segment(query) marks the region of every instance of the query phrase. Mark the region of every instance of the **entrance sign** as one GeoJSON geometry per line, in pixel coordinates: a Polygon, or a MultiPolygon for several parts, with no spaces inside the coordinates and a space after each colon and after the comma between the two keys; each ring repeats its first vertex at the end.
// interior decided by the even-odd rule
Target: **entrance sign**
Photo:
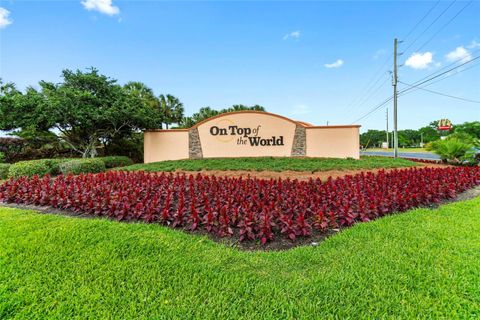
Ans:
{"type": "Polygon", "coordinates": [[[147,131],[144,137],[144,151],[146,163],[158,161],[192,158],[239,157],[258,157],[273,156],[278,157],[301,156],[314,157],[359,158],[359,125],[341,126],[315,126],[278,115],[259,111],[240,111],[221,114],[205,120],[188,129],[178,129],[147,131]]]}

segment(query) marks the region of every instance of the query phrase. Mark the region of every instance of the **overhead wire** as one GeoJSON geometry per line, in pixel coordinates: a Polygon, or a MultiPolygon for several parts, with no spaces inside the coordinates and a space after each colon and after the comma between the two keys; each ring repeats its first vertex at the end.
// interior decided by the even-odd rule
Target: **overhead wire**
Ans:
{"type": "MultiPolygon", "coordinates": [[[[472,59],[462,63],[459,65],[449,69],[448,70],[436,75],[432,75],[428,76],[427,75],[428,79],[422,80],[415,82],[413,85],[417,86],[430,81],[439,77],[452,71],[457,69],[478,59],[480,59],[480,56],[479,56],[472,58],[472,59]]],[[[407,89],[403,92],[411,90],[409,89],[407,89]]]]}
{"type": "Polygon", "coordinates": [[[347,113],[349,112],[361,102],[370,92],[381,79],[384,72],[381,72],[387,64],[391,59],[393,57],[389,56],[388,56],[386,60],[384,62],[373,74],[373,75],[363,88],[360,94],[356,96],[356,98],[351,101],[345,108],[345,112],[347,113]],[[376,79],[375,81],[373,80],[376,79]]]}
{"type": "Polygon", "coordinates": [[[375,112],[376,111],[382,107],[393,99],[393,96],[390,97],[386,99],[382,102],[376,106],[367,113],[361,117],[352,122],[352,124],[359,122],[359,121],[364,119],[375,112]]]}
{"type": "Polygon", "coordinates": [[[421,33],[404,49],[404,53],[415,44],[417,40],[421,38],[439,19],[456,3],[456,0],[455,0],[446,7],[421,33]]]}
{"type": "Polygon", "coordinates": [[[473,3],[473,0],[470,0],[466,5],[461,8],[458,12],[441,27],[425,42],[415,51],[419,52],[420,51],[428,44],[447,26],[459,16],[467,7],[473,3]]]}
{"type": "Polygon", "coordinates": [[[424,15],[404,37],[401,38],[403,39],[401,40],[406,41],[408,38],[425,19],[436,7],[440,2],[440,0],[437,0],[435,3],[424,15]]]}
{"type": "Polygon", "coordinates": [[[430,82],[422,87],[425,87],[430,86],[445,79],[453,76],[471,69],[480,65],[480,63],[478,63],[473,65],[457,71],[455,73],[447,74],[443,77],[434,81],[430,82]]]}
{"type": "MultiPolygon", "coordinates": [[[[423,89],[427,91],[434,91],[423,88],[430,85],[429,82],[478,59],[480,56],[474,58],[448,70],[444,72],[437,73],[459,62],[464,60],[464,58],[454,62],[427,76],[410,85],[402,82],[410,87],[399,92],[398,91],[398,96],[407,94],[410,92],[423,89]],[[421,84],[425,84],[424,86],[420,87],[421,84]]],[[[416,50],[419,51],[427,45],[442,31],[462,13],[474,0],[470,0],[467,4],[463,6],[460,10],[445,23],[426,41],[416,50]]],[[[405,49],[402,54],[412,47],[457,1],[458,0],[454,0],[438,15],[436,17],[405,49]]],[[[369,92],[381,78],[381,74],[376,81],[370,86],[368,91],[359,99],[355,99],[350,103],[349,107],[359,107],[369,100],[373,94],[377,92],[384,84],[384,82],[372,92],[369,95],[369,92]]],[[[439,4],[440,0],[437,0],[435,3],[410,30],[402,40],[406,40],[430,14],[439,4]]],[[[369,116],[393,99],[393,96],[390,97],[381,102],[365,114],[353,122],[353,124],[369,116]]],[[[386,60],[382,66],[378,69],[381,70],[386,65],[391,58],[386,60]]],[[[451,76],[452,74],[432,82],[434,83],[440,81],[451,76]]],[[[475,65],[455,73],[456,74],[465,71],[475,66],[475,65]]],[[[465,99],[471,102],[476,100],[465,99]]],[[[450,95],[439,93],[446,96],[450,96],[450,95]]],[[[454,97],[457,98],[464,99],[459,97],[454,97]]]]}
{"type": "MultiPolygon", "coordinates": [[[[345,109],[347,113],[348,113],[354,109],[362,106],[372,97],[374,93],[378,92],[388,79],[383,82],[377,87],[374,86],[382,79],[383,72],[379,74],[379,73],[387,64],[393,57],[389,56],[376,72],[375,70],[374,76],[369,80],[366,85],[362,90],[363,94],[361,94],[351,101],[345,109]],[[372,82],[375,78],[376,79],[373,83],[372,82]],[[373,91],[371,89],[375,88],[373,91]]],[[[441,0],[437,0],[433,6],[422,16],[403,38],[403,40],[406,40],[430,14],[438,5],[441,0]]],[[[446,11],[445,9],[440,16],[446,11]]],[[[438,16],[435,21],[438,20],[438,16]]],[[[451,6],[451,4],[447,9],[451,6]]]]}
{"type": "MultiPolygon", "coordinates": [[[[448,73],[459,68],[480,58],[480,56],[478,56],[457,66],[449,69],[448,70],[437,75],[433,75],[427,76],[429,78],[425,80],[416,81],[420,83],[413,84],[414,88],[408,88],[398,92],[398,96],[406,94],[412,90],[418,90],[421,88],[415,88],[421,85],[448,73]]],[[[366,118],[382,107],[393,99],[393,96],[391,96],[385,100],[377,105],[365,114],[351,123],[356,123],[366,118]]],[[[465,71],[475,66],[475,65],[468,68],[464,69],[456,73],[457,74],[465,71]]],[[[442,80],[448,77],[453,75],[449,75],[449,76],[442,78],[442,80]]]]}
{"type": "Polygon", "coordinates": [[[436,91],[424,88],[424,87],[417,86],[413,85],[400,81],[397,81],[412,88],[416,88],[428,92],[439,95],[455,99],[460,100],[467,102],[475,103],[480,104],[480,101],[464,98],[436,91]]]}

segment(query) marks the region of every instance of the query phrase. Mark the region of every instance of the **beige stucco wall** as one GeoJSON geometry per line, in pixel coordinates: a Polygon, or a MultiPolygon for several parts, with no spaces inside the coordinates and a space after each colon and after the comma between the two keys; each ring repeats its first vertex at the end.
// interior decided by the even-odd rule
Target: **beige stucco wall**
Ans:
{"type": "Polygon", "coordinates": [[[144,132],[144,162],[147,163],[168,160],[184,159],[189,158],[189,152],[188,131],[178,131],[173,130],[169,131],[162,131],[144,132]]]}
{"type": "Polygon", "coordinates": [[[148,163],[167,160],[188,159],[191,152],[192,157],[212,158],[217,157],[251,157],[274,156],[279,157],[292,155],[292,147],[297,125],[297,142],[295,146],[295,155],[304,150],[307,157],[355,158],[359,160],[359,126],[311,126],[276,115],[262,112],[247,111],[227,114],[211,118],[188,130],[162,130],[145,132],[144,141],[144,162],[148,163]],[[271,145],[252,146],[248,137],[259,137],[270,141],[271,145]],[[236,126],[242,129],[246,128],[251,131],[248,136],[241,135],[237,132],[233,134],[229,126],[236,126]],[[283,144],[274,146],[271,141],[272,137],[276,137],[276,142],[283,136],[283,144]],[[217,133],[223,129],[226,134],[212,134],[211,127],[217,127],[217,133]],[[307,148],[303,149],[303,141],[305,142],[307,148]],[[238,143],[239,138],[245,143],[238,143]],[[189,133],[191,141],[189,143],[189,133]]]}
{"type": "Polygon", "coordinates": [[[315,128],[306,128],[306,155],[309,157],[320,157],[343,158],[351,157],[352,158],[359,159],[360,155],[359,148],[359,127],[331,127],[315,128]]]}
{"type": "Polygon", "coordinates": [[[292,145],[296,126],[294,122],[269,114],[253,113],[240,113],[222,116],[203,123],[198,126],[198,130],[201,142],[203,155],[204,158],[215,157],[234,157],[291,156],[292,145]],[[258,136],[263,138],[267,138],[283,136],[283,146],[251,146],[247,140],[247,144],[237,144],[238,135],[233,135],[221,136],[219,135],[215,136],[211,135],[210,130],[212,126],[216,126],[220,128],[226,128],[232,125],[244,128],[248,128],[255,129],[259,127],[258,136]]]}

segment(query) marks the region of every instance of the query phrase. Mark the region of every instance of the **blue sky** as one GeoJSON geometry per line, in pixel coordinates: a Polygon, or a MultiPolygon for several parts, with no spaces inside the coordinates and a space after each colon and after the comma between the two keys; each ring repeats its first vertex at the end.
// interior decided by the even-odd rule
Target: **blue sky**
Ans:
{"type": "MultiPolygon", "coordinates": [[[[42,1],[1,0],[0,6],[0,76],[5,81],[15,82],[19,88],[37,84],[39,80],[58,81],[62,68],[81,69],[92,66],[123,83],[132,80],[144,82],[158,94],[169,93],[179,97],[185,106],[188,115],[205,106],[221,108],[241,103],[263,105],[271,112],[317,124],[350,124],[390,96],[392,91],[390,77],[393,37],[403,39],[420,19],[432,8],[430,13],[398,48],[405,53],[400,58],[399,80],[410,84],[456,61],[468,61],[480,55],[480,1],[474,1],[446,26],[441,28],[469,2],[430,1],[414,2],[377,1],[331,2],[318,1],[300,2],[248,1],[244,2],[222,1],[120,1],[116,0],[42,1]],[[427,28],[444,11],[443,15],[427,28]]],[[[480,119],[480,104],[465,102],[418,90],[399,98],[399,129],[418,128],[435,119],[448,118],[455,123],[480,119]]],[[[480,65],[451,76],[428,87],[428,89],[473,100],[480,100],[480,65]]],[[[359,122],[364,129],[385,129],[385,106],[359,122]]],[[[480,59],[463,67],[478,65],[480,59]]]]}

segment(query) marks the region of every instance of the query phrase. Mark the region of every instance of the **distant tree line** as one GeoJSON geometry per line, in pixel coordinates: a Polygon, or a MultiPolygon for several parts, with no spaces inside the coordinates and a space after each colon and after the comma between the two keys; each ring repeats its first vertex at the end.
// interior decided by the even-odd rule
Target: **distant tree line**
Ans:
{"type": "Polygon", "coordinates": [[[206,107],[189,117],[185,116],[183,103],[175,96],[168,94],[155,95],[153,90],[141,82],[131,82],[121,85],[116,80],[101,74],[96,68],[89,68],[85,71],[63,69],[60,83],[40,81],[37,88],[29,87],[22,92],[12,83],[0,81],[0,130],[9,132],[10,135],[21,138],[22,143],[3,138],[5,146],[0,140],[0,149],[5,150],[13,147],[18,155],[28,149],[30,153],[26,158],[38,158],[48,156],[71,156],[94,157],[100,153],[104,155],[113,154],[127,155],[141,161],[143,149],[142,130],[169,128],[175,125],[179,127],[189,127],[211,116],[224,112],[240,110],[258,110],[265,111],[263,107],[256,105],[252,107],[237,105],[219,111],[206,107]]]}
{"type": "MultiPolygon", "coordinates": [[[[466,122],[462,124],[453,125],[452,130],[444,131],[437,130],[438,126],[438,121],[433,121],[428,125],[417,130],[407,129],[398,131],[398,142],[400,147],[419,147],[422,141],[425,144],[441,139],[440,137],[462,132],[477,138],[480,138],[480,121],[470,122],[466,122]]],[[[364,147],[370,148],[375,147],[381,147],[383,142],[387,142],[386,131],[384,130],[369,130],[360,135],[360,144],[364,147]]],[[[393,145],[393,131],[389,133],[389,142],[391,148],[393,145]]]]}

